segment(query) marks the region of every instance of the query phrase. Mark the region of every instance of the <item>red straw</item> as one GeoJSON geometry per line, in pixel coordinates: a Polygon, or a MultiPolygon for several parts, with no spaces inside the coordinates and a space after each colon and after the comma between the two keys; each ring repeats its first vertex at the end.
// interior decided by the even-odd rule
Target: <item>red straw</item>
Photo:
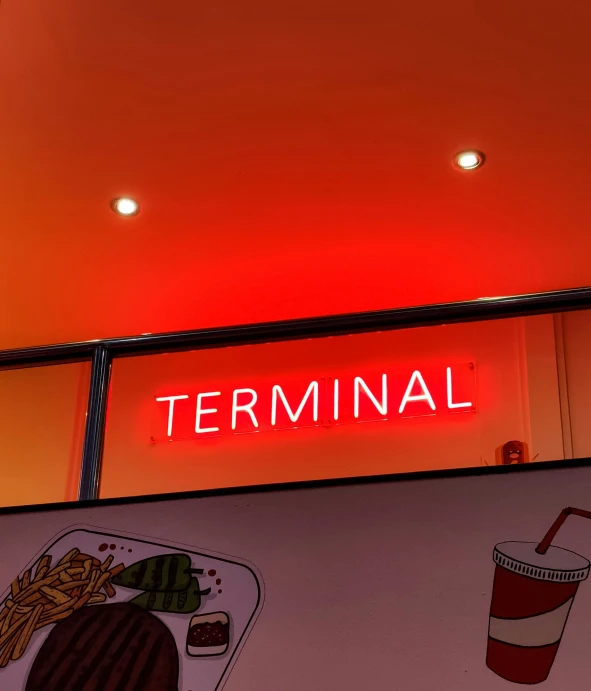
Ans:
{"type": "Polygon", "coordinates": [[[551,527],[537,547],[535,551],[540,554],[545,555],[551,543],[568,516],[572,514],[585,518],[591,519],[591,512],[571,507],[563,509],[551,527]]]}

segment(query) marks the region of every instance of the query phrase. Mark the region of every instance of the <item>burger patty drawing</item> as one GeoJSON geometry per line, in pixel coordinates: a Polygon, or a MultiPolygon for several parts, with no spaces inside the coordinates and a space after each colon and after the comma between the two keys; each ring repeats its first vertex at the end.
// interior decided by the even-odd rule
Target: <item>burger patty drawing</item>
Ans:
{"type": "Polygon", "coordinates": [[[82,608],[56,625],[49,634],[35,658],[27,680],[26,691],[159,691],[178,691],[179,667],[178,651],[174,638],[163,622],[150,612],[130,603],[118,603],[94,607],[82,608]]]}

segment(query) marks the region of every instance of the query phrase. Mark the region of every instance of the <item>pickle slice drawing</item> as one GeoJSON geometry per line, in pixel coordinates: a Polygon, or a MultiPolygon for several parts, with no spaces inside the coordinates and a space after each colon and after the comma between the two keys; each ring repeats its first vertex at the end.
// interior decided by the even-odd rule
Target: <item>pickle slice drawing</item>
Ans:
{"type": "Polygon", "coordinates": [[[181,591],[146,591],[134,598],[131,603],[153,612],[162,612],[180,614],[187,614],[195,612],[201,606],[201,596],[208,594],[212,590],[209,588],[201,592],[197,578],[193,578],[188,589],[181,591]]]}
{"type": "Polygon", "coordinates": [[[114,583],[121,586],[144,591],[169,592],[179,592],[186,591],[191,584],[194,574],[202,575],[203,569],[192,569],[190,556],[184,554],[171,554],[144,559],[133,564],[117,575],[114,583]]]}

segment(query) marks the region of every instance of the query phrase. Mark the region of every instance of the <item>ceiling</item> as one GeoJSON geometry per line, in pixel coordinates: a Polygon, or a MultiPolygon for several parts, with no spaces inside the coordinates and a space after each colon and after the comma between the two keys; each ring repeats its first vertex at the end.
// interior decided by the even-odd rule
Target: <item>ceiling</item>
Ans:
{"type": "Polygon", "coordinates": [[[588,29],[591,9],[588,3],[465,0],[397,2],[389,0],[124,0],[2,0],[0,15],[0,348],[466,299],[583,286],[591,283],[588,163],[591,151],[588,29]],[[484,168],[466,173],[452,168],[452,154],[469,146],[488,154],[484,168]],[[109,201],[123,193],[137,198],[143,207],[140,216],[123,219],[110,212],[109,201]]]}

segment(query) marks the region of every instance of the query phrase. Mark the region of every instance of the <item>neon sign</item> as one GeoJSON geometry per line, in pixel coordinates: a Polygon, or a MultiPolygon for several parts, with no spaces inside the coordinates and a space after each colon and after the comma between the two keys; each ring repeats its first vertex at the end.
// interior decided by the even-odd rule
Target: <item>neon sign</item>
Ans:
{"type": "Polygon", "coordinates": [[[253,433],[270,430],[319,426],[331,426],[383,420],[400,420],[413,417],[438,416],[476,411],[475,363],[456,365],[386,368],[382,372],[350,373],[333,376],[289,378],[281,381],[269,380],[212,387],[186,387],[185,391],[163,392],[155,396],[152,441],[170,441],[220,435],[253,433]]]}

